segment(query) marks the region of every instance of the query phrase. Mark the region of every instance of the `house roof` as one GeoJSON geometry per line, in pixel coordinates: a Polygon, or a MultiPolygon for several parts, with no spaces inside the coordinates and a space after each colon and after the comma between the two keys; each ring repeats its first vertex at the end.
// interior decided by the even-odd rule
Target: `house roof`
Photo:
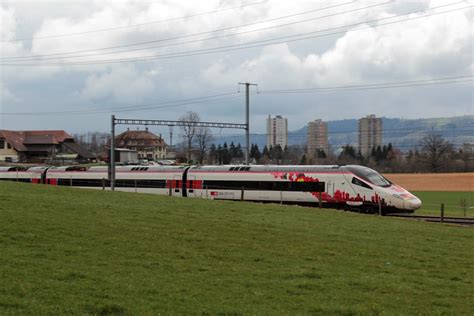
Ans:
{"type": "Polygon", "coordinates": [[[75,143],[73,137],[63,130],[46,130],[24,131],[20,131],[0,130],[0,138],[4,138],[17,152],[45,152],[50,150],[52,145],[64,144],[64,145],[84,158],[90,159],[95,157],[91,153],[75,143]]]}
{"type": "Polygon", "coordinates": [[[153,147],[166,147],[166,144],[162,138],[147,130],[128,130],[116,136],[116,141],[120,147],[125,147],[128,145],[132,145],[136,147],[136,145],[140,146],[153,147]],[[137,144],[129,143],[136,140],[137,144]]]}
{"type": "Polygon", "coordinates": [[[63,142],[66,140],[73,140],[73,137],[69,134],[62,130],[46,130],[24,131],[20,131],[0,130],[0,137],[3,137],[15,150],[20,151],[28,151],[28,145],[45,145],[58,144],[63,142]]]}
{"type": "Polygon", "coordinates": [[[91,159],[95,158],[95,156],[87,150],[83,148],[79,145],[74,142],[69,141],[65,141],[67,142],[64,142],[64,146],[68,147],[71,150],[76,153],[80,156],[87,159],[91,159]]]}

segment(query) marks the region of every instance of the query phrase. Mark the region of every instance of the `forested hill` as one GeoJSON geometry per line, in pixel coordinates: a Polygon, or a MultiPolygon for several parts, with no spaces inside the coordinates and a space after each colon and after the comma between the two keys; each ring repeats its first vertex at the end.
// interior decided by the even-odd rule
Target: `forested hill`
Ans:
{"type": "MultiPolygon", "coordinates": [[[[451,142],[457,147],[466,142],[474,142],[474,115],[466,115],[457,117],[418,119],[382,118],[383,124],[383,143],[391,143],[395,146],[405,151],[418,145],[423,137],[430,133],[434,133],[442,135],[442,137],[451,142]]],[[[347,144],[357,145],[358,127],[358,119],[347,119],[345,120],[328,121],[329,139],[331,146],[335,149],[347,144]]],[[[297,130],[289,132],[289,144],[294,145],[305,144],[307,137],[307,124],[301,128],[297,130]]],[[[216,137],[217,143],[231,142],[245,144],[244,136],[230,136],[226,137],[216,137]]],[[[257,143],[262,149],[266,142],[266,134],[251,135],[251,143],[257,143]]]]}

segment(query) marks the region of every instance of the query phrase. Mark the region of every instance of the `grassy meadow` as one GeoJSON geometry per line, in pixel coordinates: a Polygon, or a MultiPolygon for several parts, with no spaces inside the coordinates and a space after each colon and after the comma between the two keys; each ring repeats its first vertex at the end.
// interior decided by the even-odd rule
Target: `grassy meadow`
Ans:
{"type": "Polygon", "coordinates": [[[461,200],[465,199],[467,203],[466,216],[469,217],[474,217],[474,192],[447,192],[425,191],[416,191],[411,193],[413,193],[422,200],[422,207],[414,213],[416,214],[423,215],[435,215],[440,216],[440,207],[441,203],[445,203],[445,216],[464,217],[465,212],[462,206],[461,208],[461,200]]]}
{"type": "Polygon", "coordinates": [[[82,314],[113,315],[172,313],[215,314],[312,314],[333,315],[382,314],[471,315],[474,308],[474,284],[472,264],[474,260],[474,232],[472,228],[293,206],[185,199],[130,193],[111,192],[0,182],[0,315],[82,314]]]}

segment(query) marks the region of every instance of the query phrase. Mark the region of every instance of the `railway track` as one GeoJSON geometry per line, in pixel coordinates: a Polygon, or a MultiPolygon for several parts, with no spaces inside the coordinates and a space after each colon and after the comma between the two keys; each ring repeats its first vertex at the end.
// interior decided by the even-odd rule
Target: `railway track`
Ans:
{"type": "Polygon", "coordinates": [[[473,226],[474,224],[474,218],[470,217],[444,217],[442,220],[440,216],[411,215],[413,214],[388,214],[385,216],[404,218],[421,221],[431,222],[444,223],[460,225],[469,226],[473,226]]]}

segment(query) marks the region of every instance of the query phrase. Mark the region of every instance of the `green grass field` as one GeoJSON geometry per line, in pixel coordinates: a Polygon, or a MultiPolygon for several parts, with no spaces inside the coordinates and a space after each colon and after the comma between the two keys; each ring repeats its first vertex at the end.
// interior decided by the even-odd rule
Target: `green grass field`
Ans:
{"type": "Polygon", "coordinates": [[[467,203],[466,217],[474,217],[474,192],[430,192],[426,191],[422,192],[418,191],[419,192],[411,192],[422,200],[422,207],[414,213],[416,214],[423,215],[435,215],[440,216],[440,208],[441,203],[445,203],[445,216],[464,217],[464,210],[460,203],[461,199],[465,199],[467,203]]]}
{"type": "Polygon", "coordinates": [[[215,314],[313,314],[336,315],[377,314],[435,314],[472,315],[474,298],[473,262],[474,232],[471,228],[302,207],[172,198],[141,194],[97,191],[0,182],[0,315],[83,314],[112,315],[172,313],[215,314]]]}

